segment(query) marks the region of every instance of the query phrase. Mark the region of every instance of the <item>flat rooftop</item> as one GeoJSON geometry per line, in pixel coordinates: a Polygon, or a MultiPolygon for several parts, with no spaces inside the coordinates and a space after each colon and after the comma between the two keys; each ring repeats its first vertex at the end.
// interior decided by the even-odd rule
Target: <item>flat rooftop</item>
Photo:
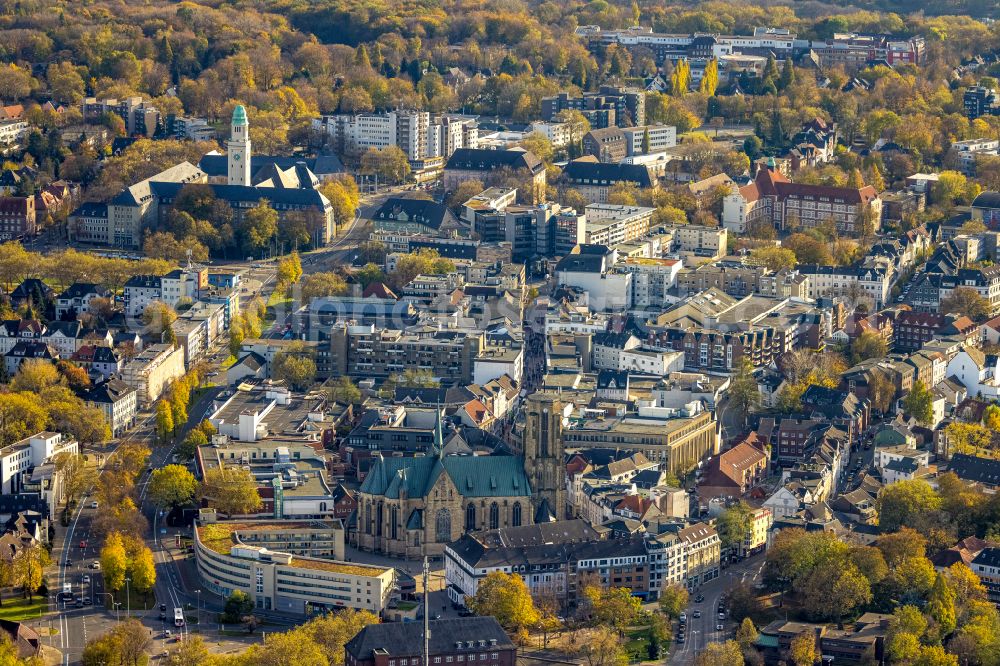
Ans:
{"type": "MultiPolygon", "coordinates": [[[[238,537],[238,527],[244,523],[211,523],[206,525],[196,525],[199,541],[208,548],[217,553],[230,556],[231,547],[239,545],[244,545],[255,548],[258,544],[244,544],[238,537]]],[[[314,558],[302,557],[293,555],[288,566],[318,570],[347,575],[364,576],[379,576],[391,571],[391,568],[370,565],[366,565],[314,558]]],[[[278,549],[272,552],[283,552],[278,549]]]]}

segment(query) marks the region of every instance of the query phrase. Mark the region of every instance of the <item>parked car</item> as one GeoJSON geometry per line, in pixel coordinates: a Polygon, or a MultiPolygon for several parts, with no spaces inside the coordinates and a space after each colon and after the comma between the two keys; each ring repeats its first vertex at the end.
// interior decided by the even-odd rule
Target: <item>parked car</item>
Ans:
{"type": "Polygon", "coordinates": [[[719,631],[723,631],[724,629],[724,624],[722,623],[718,623],[716,627],[716,630],[719,631]]]}

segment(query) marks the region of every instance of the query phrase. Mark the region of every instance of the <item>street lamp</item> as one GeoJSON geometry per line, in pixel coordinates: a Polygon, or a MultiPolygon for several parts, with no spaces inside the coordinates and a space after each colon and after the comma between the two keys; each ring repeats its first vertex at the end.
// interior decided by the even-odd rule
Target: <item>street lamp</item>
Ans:
{"type": "Polygon", "coordinates": [[[201,591],[199,588],[196,592],[198,598],[197,603],[197,623],[200,628],[200,606],[201,608],[200,599],[201,591]]]}
{"type": "Polygon", "coordinates": [[[130,578],[126,577],[124,581],[126,585],[127,595],[127,616],[130,617],[130,592],[129,588],[130,578]]]}
{"type": "Polygon", "coordinates": [[[116,624],[120,624],[120,607],[121,603],[119,602],[113,602],[116,614],[116,624]]]}

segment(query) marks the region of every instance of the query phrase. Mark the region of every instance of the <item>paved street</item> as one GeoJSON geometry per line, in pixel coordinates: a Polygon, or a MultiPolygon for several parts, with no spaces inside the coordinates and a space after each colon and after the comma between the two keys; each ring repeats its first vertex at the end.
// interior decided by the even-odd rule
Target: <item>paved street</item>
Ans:
{"type": "MultiPolygon", "coordinates": [[[[764,562],[763,556],[758,555],[723,570],[720,577],[703,585],[691,595],[691,601],[687,608],[687,627],[685,643],[679,644],[674,640],[669,658],[671,664],[691,664],[698,653],[709,643],[725,641],[732,637],[736,627],[728,619],[723,622],[724,628],[721,632],[716,629],[719,622],[717,609],[720,598],[735,584],[741,580],[754,585],[759,578],[764,562]],[[705,597],[701,603],[693,602],[699,592],[705,597]],[[693,613],[697,609],[701,614],[701,618],[694,618],[693,613]]],[[[674,639],[676,639],[676,623],[674,623],[674,639]]]]}

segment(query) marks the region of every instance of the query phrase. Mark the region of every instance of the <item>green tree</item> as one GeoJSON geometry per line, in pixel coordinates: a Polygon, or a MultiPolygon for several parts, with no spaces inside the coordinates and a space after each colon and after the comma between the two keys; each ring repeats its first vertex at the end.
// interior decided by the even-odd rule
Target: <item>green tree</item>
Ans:
{"type": "Polygon", "coordinates": [[[710,58],[705,67],[703,77],[698,90],[709,97],[715,96],[719,81],[718,62],[716,58],[710,58]]]}
{"type": "Polygon", "coordinates": [[[707,644],[703,650],[695,657],[694,662],[695,666],[743,666],[744,662],[743,652],[739,644],[731,639],[724,642],[715,642],[707,644]]]}
{"type": "Polygon", "coordinates": [[[478,587],[475,595],[466,598],[467,607],[478,615],[493,615],[506,630],[515,632],[536,625],[540,616],[526,585],[519,575],[495,571],[487,574],[478,587]]]}
{"type": "Polygon", "coordinates": [[[736,633],[736,640],[742,650],[746,651],[753,647],[758,638],[759,633],[750,617],[745,617],[742,622],[736,633]]]}
{"type": "Polygon", "coordinates": [[[772,271],[777,271],[790,269],[795,267],[796,263],[796,255],[792,250],[782,247],[766,246],[753,250],[751,255],[754,260],[772,271]]]}
{"type": "Polygon", "coordinates": [[[359,404],[362,399],[362,394],[358,388],[348,376],[341,376],[333,381],[329,390],[328,394],[331,400],[344,404],[359,404]]]}
{"type": "MultiPolygon", "coordinates": [[[[158,506],[173,508],[189,503],[193,498],[197,489],[197,482],[195,478],[187,468],[181,465],[168,465],[153,471],[150,477],[147,491],[151,500],[158,506]]],[[[204,438],[203,434],[198,431],[192,431],[192,434],[197,432],[204,438]]]]}
{"type": "Polygon", "coordinates": [[[321,272],[308,275],[302,285],[301,294],[302,302],[307,304],[316,298],[341,296],[347,293],[347,284],[340,274],[333,272],[321,272]]]}
{"type": "Polygon", "coordinates": [[[796,666],[812,666],[817,659],[818,654],[815,638],[815,634],[811,631],[804,631],[793,638],[790,645],[789,654],[792,663],[796,666]]]}
{"type": "Polygon", "coordinates": [[[879,334],[873,331],[864,331],[854,339],[851,345],[851,350],[852,362],[856,364],[869,359],[876,358],[883,358],[888,352],[888,346],[884,338],[879,334]]]}
{"type": "Polygon", "coordinates": [[[130,619],[125,622],[116,625],[108,632],[88,641],[81,658],[82,666],[104,666],[110,664],[114,664],[122,666],[138,666],[146,661],[146,651],[151,643],[150,632],[139,620],[130,619]]]}
{"type": "Polygon", "coordinates": [[[303,271],[300,258],[297,252],[293,252],[289,255],[279,260],[277,267],[277,281],[279,285],[290,285],[298,282],[303,275],[303,271]]]}
{"type": "Polygon", "coordinates": [[[929,483],[921,479],[905,480],[883,487],[878,494],[877,503],[880,531],[885,532],[895,532],[901,527],[920,523],[922,517],[941,508],[941,500],[929,483]]]}
{"type": "Polygon", "coordinates": [[[31,601],[44,581],[44,570],[50,563],[49,553],[38,541],[34,541],[22,546],[13,559],[13,578],[14,584],[21,587],[25,596],[31,601]]]}
{"type": "Polygon", "coordinates": [[[192,459],[195,457],[198,447],[208,445],[208,438],[204,432],[199,429],[193,429],[187,435],[178,447],[177,453],[188,459],[192,459]]]}
{"type": "Polygon", "coordinates": [[[240,618],[253,612],[254,608],[254,601],[248,594],[239,590],[235,590],[226,598],[223,612],[226,618],[230,622],[238,622],[240,618]]]}
{"type": "Polygon", "coordinates": [[[719,517],[716,525],[722,548],[736,548],[742,543],[750,531],[754,510],[746,501],[741,500],[735,504],[725,509],[719,517]]]}
{"type": "Polygon", "coordinates": [[[298,390],[305,390],[315,382],[316,372],[316,363],[312,353],[302,341],[295,341],[274,355],[271,365],[271,375],[273,379],[287,383],[292,388],[298,390]]]}
{"type": "Polygon", "coordinates": [[[584,590],[584,595],[590,604],[591,618],[598,625],[615,627],[621,636],[625,628],[631,625],[641,610],[641,601],[636,597],[632,595],[630,588],[621,587],[601,588],[594,586],[587,586],[584,590]]]}
{"type": "Polygon", "coordinates": [[[756,379],[754,376],[752,362],[746,357],[742,357],[732,376],[728,396],[728,404],[740,414],[742,423],[745,427],[749,414],[760,402],[760,395],[756,379]]]}
{"type": "Polygon", "coordinates": [[[164,399],[160,399],[156,405],[156,425],[159,438],[164,441],[173,433],[175,425],[173,418],[173,413],[170,403],[164,399]]]}
{"type": "Polygon", "coordinates": [[[940,302],[940,311],[944,313],[953,313],[967,315],[976,322],[983,322],[991,315],[990,302],[971,287],[959,287],[952,290],[950,294],[940,302]]]}
{"type": "Polygon", "coordinates": [[[677,619],[687,606],[689,598],[689,594],[686,588],[680,585],[674,584],[666,587],[662,589],[659,599],[659,606],[662,612],[668,617],[673,619],[677,619]]]}
{"type": "Polygon", "coordinates": [[[793,64],[791,58],[786,58],[783,63],[783,65],[777,86],[779,90],[783,91],[788,89],[795,81],[795,73],[793,64]]]}
{"type": "Polygon", "coordinates": [[[924,384],[921,380],[917,380],[914,384],[909,394],[904,397],[902,401],[902,406],[905,412],[914,418],[920,423],[925,425],[929,425],[933,419],[933,395],[924,384]]]}
{"type": "Polygon", "coordinates": [[[207,499],[210,505],[222,513],[231,516],[235,514],[250,514],[258,512],[263,504],[257,489],[257,482],[252,473],[241,468],[231,467],[226,467],[219,469],[206,470],[200,491],[201,495],[207,499]]]}
{"type": "Polygon", "coordinates": [[[270,245],[278,230],[278,214],[266,200],[261,200],[258,206],[246,212],[238,227],[238,231],[243,249],[247,254],[255,256],[270,245]]]}
{"type": "Polygon", "coordinates": [[[936,577],[927,600],[926,612],[938,623],[936,627],[939,638],[943,638],[951,634],[956,628],[957,624],[956,601],[956,593],[943,574],[938,573],[936,577]]]}
{"type": "Polygon", "coordinates": [[[128,568],[128,558],[122,535],[117,532],[112,532],[107,537],[100,553],[101,570],[106,587],[113,591],[119,590],[124,586],[124,582],[128,568]]]}

